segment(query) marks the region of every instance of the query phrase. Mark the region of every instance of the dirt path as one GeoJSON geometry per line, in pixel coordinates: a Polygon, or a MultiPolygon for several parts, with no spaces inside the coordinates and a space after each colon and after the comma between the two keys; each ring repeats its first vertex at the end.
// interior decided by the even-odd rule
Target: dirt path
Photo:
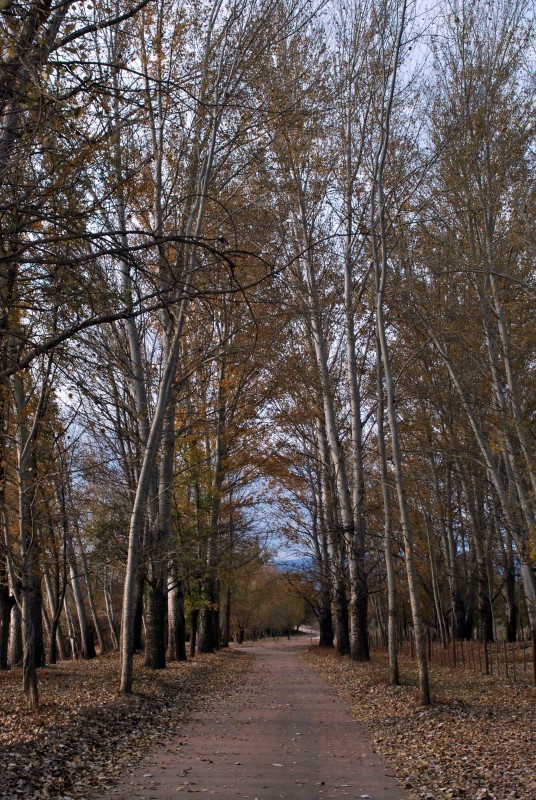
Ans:
{"type": "Polygon", "coordinates": [[[171,740],[165,751],[152,754],[131,774],[107,794],[109,800],[137,800],[143,798],[154,800],[170,800],[184,793],[213,795],[219,798],[248,798],[252,800],[321,800],[325,798],[370,798],[374,800],[402,800],[405,796],[373,750],[365,735],[342,702],[310,665],[299,656],[299,645],[259,644],[247,649],[254,654],[254,664],[246,684],[232,699],[219,704],[213,711],[196,714],[180,739],[171,740]]]}

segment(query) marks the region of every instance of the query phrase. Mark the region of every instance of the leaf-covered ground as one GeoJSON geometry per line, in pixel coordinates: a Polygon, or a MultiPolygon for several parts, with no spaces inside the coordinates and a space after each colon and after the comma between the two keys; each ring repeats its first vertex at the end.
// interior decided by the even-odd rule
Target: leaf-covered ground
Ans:
{"type": "Polygon", "coordinates": [[[250,665],[249,655],[226,651],[212,656],[199,656],[193,661],[171,665],[164,671],[147,671],[137,658],[136,666],[135,695],[128,699],[118,698],[119,665],[117,656],[106,656],[87,662],[66,662],[39,670],[41,705],[37,712],[27,711],[21,694],[21,669],[0,673],[0,796],[1,800],[59,798],[78,800],[100,794],[149,751],[163,745],[172,734],[180,735],[182,727],[194,711],[209,709],[218,699],[236,691],[241,685],[250,665]]]}
{"type": "Polygon", "coordinates": [[[377,750],[391,767],[412,800],[447,800],[461,798],[468,800],[536,800],[536,690],[528,686],[510,685],[466,671],[434,666],[431,673],[433,705],[429,710],[418,706],[415,664],[405,658],[401,660],[404,687],[387,686],[388,668],[384,654],[375,654],[372,664],[359,664],[313,647],[305,656],[349,704],[355,719],[367,727],[377,750]]]}

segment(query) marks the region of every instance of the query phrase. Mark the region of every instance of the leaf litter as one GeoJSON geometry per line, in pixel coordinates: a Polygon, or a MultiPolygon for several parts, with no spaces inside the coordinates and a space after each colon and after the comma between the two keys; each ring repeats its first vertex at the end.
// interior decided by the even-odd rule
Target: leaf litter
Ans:
{"type": "Polygon", "coordinates": [[[336,656],[333,652],[312,648],[304,655],[321,673],[348,704],[355,719],[367,728],[375,749],[392,769],[410,800],[536,800],[536,690],[528,685],[507,685],[496,678],[438,665],[431,670],[432,706],[424,709],[418,703],[416,663],[404,657],[399,658],[404,686],[388,686],[388,666],[386,654],[374,654],[374,661],[364,664],[336,656]]]}
{"type": "Polygon", "coordinates": [[[118,697],[119,659],[115,653],[89,661],[67,661],[39,670],[41,706],[35,711],[27,710],[21,690],[21,670],[17,668],[0,674],[0,800],[45,800],[49,798],[65,800],[89,800],[97,791],[101,794],[153,749],[164,746],[172,737],[179,747],[181,731],[194,712],[210,710],[218,700],[238,691],[250,666],[251,656],[233,651],[222,651],[214,655],[201,655],[190,661],[170,664],[166,670],[155,671],[142,667],[142,657],[136,657],[134,695],[126,698],[118,697]]]}

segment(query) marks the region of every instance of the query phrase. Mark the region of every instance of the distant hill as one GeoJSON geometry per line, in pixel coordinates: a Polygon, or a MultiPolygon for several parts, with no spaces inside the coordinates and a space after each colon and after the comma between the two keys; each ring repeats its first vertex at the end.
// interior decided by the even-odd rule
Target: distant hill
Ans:
{"type": "Polygon", "coordinates": [[[277,559],[271,562],[277,569],[283,572],[303,570],[303,571],[307,571],[311,569],[313,565],[313,560],[311,556],[305,555],[303,556],[289,557],[277,559]]]}

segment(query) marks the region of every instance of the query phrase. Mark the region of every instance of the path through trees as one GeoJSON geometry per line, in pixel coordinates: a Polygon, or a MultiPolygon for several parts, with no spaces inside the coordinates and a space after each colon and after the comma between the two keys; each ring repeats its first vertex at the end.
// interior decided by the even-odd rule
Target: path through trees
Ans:
{"type": "Polygon", "coordinates": [[[322,644],[357,662],[369,662],[371,636],[380,637],[390,653],[392,685],[407,680],[396,661],[401,642],[415,643],[422,704],[431,703],[428,661],[434,647],[463,655],[463,642],[481,641],[486,665],[491,644],[527,662],[531,645],[536,685],[536,474],[534,62],[536,41],[532,0],[442,0],[429,8],[416,0],[180,0],[92,2],[0,1],[0,671],[21,667],[21,689],[30,708],[40,706],[39,671],[44,664],[121,653],[121,694],[135,694],[135,655],[143,650],[145,666],[155,671],[199,653],[213,653],[234,639],[289,625],[295,600],[319,619],[322,644]],[[276,623],[259,599],[270,584],[282,602],[276,623]],[[282,579],[273,563],[283,544],[297,559],[282,579]]]}
{"type": "Polygon", "coordinates": [[[253,665],[244,685],[237,687],[233,696],[213,710],[198,713],[182,733],[170,741],[164,750],[152,754],[107,797],[121,800],[149,798],[163,800],[190,793],[227,798],[247,797],[262,800],[319,800],[323,798],[366,797],[388,800],[402,800],[406,796],[374,751],[364,729],[354,721],[347,707],[311,666],[299,656],[300,645],[288,644],[283,640],[257,644],[249,652],[253,654],[253,665]]]}

